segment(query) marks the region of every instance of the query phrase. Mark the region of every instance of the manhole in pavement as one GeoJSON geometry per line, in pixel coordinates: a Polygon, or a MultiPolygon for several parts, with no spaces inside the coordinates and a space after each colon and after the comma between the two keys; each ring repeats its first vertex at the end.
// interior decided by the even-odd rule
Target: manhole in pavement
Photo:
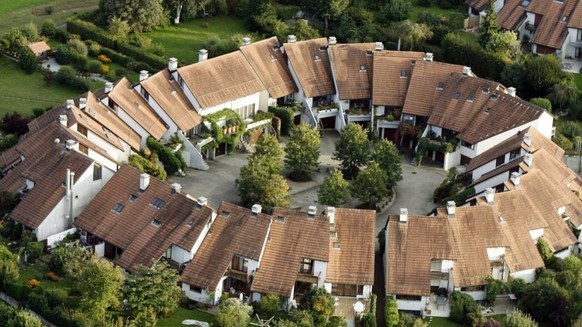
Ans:
{"type": "Polygon", "coordinates": [[[415,171],[411,172],[411,174],[418,174],[416,173],[418,172],[415,171]]]}

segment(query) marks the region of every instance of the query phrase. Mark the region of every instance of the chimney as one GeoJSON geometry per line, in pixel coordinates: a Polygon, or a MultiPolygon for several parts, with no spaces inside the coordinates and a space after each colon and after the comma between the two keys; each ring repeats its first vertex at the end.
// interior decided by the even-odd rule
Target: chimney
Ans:
{"type": "Polygon", "coordinates": [[[514,186],[519,186],[520,182],[520,178],[521,174],[517,172],[512,172],[511,175],[510,179],[514,186]]]}
{"type": "Polygon", "coordinates": [[[328,39],[328,46],[332,46],[337,44],[337,41],[335,36],[330,36],[328,39]]]}
{"type": "Polygon", "coordinates": [[[494,203],[494,201],[495,189],[491,188],[487,188],[485,191],[485,198],[487,202],[489,205],[493,205],[494,203]]]}
{"type": "Polygon", "coordinates": [[[105,85],[104,91],[106,94],[111,92],[113,88],[113,83],[111,82],[106,82],[105,85]]]}
{"type": "Polygon", "coordinates": [[[173,194],[177,194],[181,192],[181,188],[182,188],[180,184],[178,183],[175,183],[171,184],[171,193],[173,194]]]}
{"type": "Polygon", "coordinates": [[[79,109],[85,109],[87,105],[87,98],[82,97],[82,98],[79,99],[79,109]]]}
{"type": "Polygon", "coordinates": [[[178,60],[176,58],[172,57],[173,58],[169,58],[168,66],[168,70],[171,72],[176,71],[178,67],[178,60]]]}
{"type": "Polygon", "coordinates": [[[528,167],[532,167],[533,163],[533,155],[530,153],[526,153],[523,157],[524,161],[527,165],[528,167]]]}
{"type": "Polygon", "coordinates": [[[384,46],[382,42],[375,42],[375,51],[382,51],[384,48],[384,46]]]}
{"type": "Polygon", "coordinates": [[[507,90],[507,92],[510,96],[515,97],[516,97],[516,88],[514,87],[508,87],[507,90]]]}
{"type": "Polygon", "coordinates": [[[406,208],[402,208],[400,209],[399,222],[403,223],[407,223],[408,219],[408,209],[406,208]]]}
{"type": "Polygon", "coordinates": [[[308,209],[308,217],[311,218],[315,218],[315,216],[317,212],[317,207],[315,206],[309,206],[308,209]]]}
{"type": "Polygon", "coordinates": [[[150,181],[150,175],[145,173],[142,173],[140,176],[140,189],[142,192],[146,190],[148,188],[150,181]]]}
{"type": "Polygon", "coordinates": [[[252,214],[256,216],[257,215],[262,212],[262,206],[259,204],[254,204],[251,209],[252,214]]]}
{"type": "Polygon", "coordinates": [[[531,147],[531,134],[528,132],[524,134],[523,141],[528,147],[531,147]]]}
{"type": "Polygon", "coordinates": [[[149,76],[148,71],[144,70],[141,70],[139,76],[139,80],[140,82],[146,80],[149,76]]]}
{"type": "Polygon", "coordinates": [[[447,208],[446,206],[447,213],[450,219],[451,218],[455,218],[456,204],[454,201],[448,201],[447,204],[447,208]]]}
{"type": "Polygon", "coordinates": [[[77,150],[78,146],[77,145],[77,141],[70,139],[65,142],[65,144],[66,150],[70,151],[71,150],[77,150]]]}
{"type": "Polygon", "coordinates": [[[198,204],[201,207],[206,206],[208,203],[208,201],[206,197],[200,197],[196,200],[198,204]]]}
{"type": "Polygon", "coordinates": [[[249,37],[243,37],[242,40],[242,46],[247,46],[251,44],[251,38],[249,37]]]}
{"type": "Polygon", "coordinates": [[[471,68],[467,66],[464,66],[462,72],[463,75],[465,76],[469,76],[471,73],[471,68]]]}
{"type": "Polygon", "coordinates": [[[336,208],[334,207],[327,207],[327,214],[330,226],[335,224],[335,212],[336,208]]]}
{"type": "Polygon", "coordinates": [[[426,54],[425,52],[424,61],[430,62],[433,62],[433,53],[429,52],[427,52],[426,54]]]}
{"type": "Polygon", "coordinates": [[[53,144],[60,144],[60,139],[59,138],[55,138],[53,142],[55,143],[53,144]]]}
{"type": "Polygon", "coordinates": [[[202,62],[208,59],[208,51],[205,49],[200,49],[199,52],[198,58],[198,62],[202,62]]]}
{"type": "Polygon", "coordinates": [[[67,100],[66,101],[66,109],[69,110],[75,106],[74,100],[73,99],[69,99],[67,100]]]}
{"type": "Polygon", "coordinates": [[[64,126],[67,127],[68,123],[68,119],[67,115],[60,115],[59,118],[60,123],[64,126]]]}
{"type": "Polygon", "coordinates": [[[297,39],[295,35],[288,35],[287,40],[288,43],[296,43],[297,39]]]}

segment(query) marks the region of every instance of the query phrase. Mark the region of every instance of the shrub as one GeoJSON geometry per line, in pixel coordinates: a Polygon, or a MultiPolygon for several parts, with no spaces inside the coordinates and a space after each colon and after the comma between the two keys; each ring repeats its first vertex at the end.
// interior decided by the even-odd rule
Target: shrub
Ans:
{"type": "Polygon", "coordinates": [[[41,26],[40,33],[45,36],[49,38],[53,38],[55,37],[57,33],[57,29],[55,23],[51,20],[46,20],[41,26]]]}
{"type": "Polygon", "coordinates": [[[30,308],[31,309],[37,313],[42,315],[45,311],[49,310],[49,306],[48,301],[46,297],[43,293],[34,293],[34,292],[29,295],[28,302],[28,304],[30,308]]]}
{"type": "Polygon", "coordinates": [[[64,303],[67,299],[68,298],[68,294],[66,290],[62,289],[54,288],[56,289],[45,290],[44,293],[48,301],[49,306],[51,307],[55,307],[59,306],[64,303]]]}
{"type": "Polygon", "coordinates": [[[440,0],[439,3],[439,7],[442,9],[449,9],[453,7],[452,3],[450,1],[446,0],[440,0]]]}
{"type": "Polygon", "coordinates": [[[25,252],[27,256],[27,261],[29,262],[33,262],[33,261],[41,256],[44,250],[44,244],[40,242],[36,242],[32,241],[33,242],[28,242],[25,247],[25,252]]]}
{"type": "MultiPolygon", "coordinates": [[[[16,144],[18,143],[18,139],[19,139],[16,135],[12,134],[6,134],[0,141],[0,152],[5,151],[5,150],[10,148],[16,144]]],[[[4,201],[0,202],[0,213],[4,212],[5,209],[6,211],[6,206],[4,201]]]]}
{"type": "Polygon", "coordinates": [[[34,279],[29,279],[26,283],[26,285],[30,288],[35,288],[39,286],[40,286],[41,282],[36,279],[32,278],[34,279]]]}
{"type": "Polygon", "coordinates": [[[59,277],[57,274],[51,271],[46,274],[47,279],[51,280],[52,281],[59,281],[60,278],[59,277]]]}
{"type": "Polygon", "coordinates": [[[281,120],[281,135],[288,136],[294,124],[294,114],[292,108],[283,108],[269,107],[268,111],[272,113],[281,120]]]}
{"type": "Polygon", "coordinates": [[[35,72],[37,68],[37,60],[35,55],[30,48],[26,47],[22,47],[19,53],[19,65],[22,70],[28,74],[31,74],[35,72]]]}
{"type": "Polygon", "coordinates": [[[112,38],[104,31],[100,29],[92,23],[74,18],[72,18],[67,21],[67,29],[70,33],[74,33],[79,35],[84,40],[88,39],[93,40],[98,43],[105,47],[110,48],[115,48],[117,42],[112,38]]]}
{"type": "Polygon", "coordinates": [[[67,41],[67,46],[69,47],[82,56],[87,56],[88,54],[88,49],[85,43],[84,43],[79,39],[75,39],[73,38],[67,41]]]}
{"type": "Polygon", "coordinates": [[[138,155],[131,155],[128,160],[130,165],[138,169],[143,172],[147,173],[161,180],[166,180],[167,176],[166,171],[156,164],[150,162],[144,158],[138,155]]]}
{"type": "Polygon", "coordinates": [[[15,284],[8,284],[6,289],[6,293],[10,296],[19,301],[26,301],[31,290],[27,285],[15,284]]]}
{"type": "Polygon", "coordinates": [[[273,293],[271,293],[262,297],[258,302],[256,306],[256,310],[259,315],[263,318],[268,318],[276,314],[279,309],[281,305],[281,301],[278,295],[273,293]]]}
{"type": "Polygon", "coordinates": [[[147,144],[148,148],[158,154],[159,158],[162,162],[167,173],[168,174],[173,174],[186,167],[182,166],[182,162],[177,156],[170,148],[163,145],[151,137],[147,137],[147,144]]]}
{"type": "Polygon", "coordinates": [[[468,315],[475,312],[479,310],[478,306],[474,299],[468,295],[457,291],[456,291],[451,294],[450,299],[450,319],[456,322],[461,324],[470,325],[470,319],[468,315]]]}

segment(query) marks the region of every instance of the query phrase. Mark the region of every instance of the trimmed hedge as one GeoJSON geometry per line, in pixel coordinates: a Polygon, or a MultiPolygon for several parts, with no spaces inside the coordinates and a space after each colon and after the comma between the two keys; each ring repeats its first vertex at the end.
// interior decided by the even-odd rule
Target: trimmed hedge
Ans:
{"type": "Polygon", "coordinates": [[[281,136],[288,136],[294,124],[294,111],[290,108],[286,108],[268,107],[268,111],[272,113],[281,120],[281,136]]]}
{"type": "Polygon", "coordinates": [[[159,166],[147,160],[139,155],[134,155],[130,156],[128,161],[130,165],[140,170],[141,171],[151,175],[161,180],[166,180],[167,176],[166,171],[159,166]]]}
{"type": "Polygon", "coordinates": [[[77,34],[84,40],[88,39],[93,40],[105,47],[116,49],[117,47],[117,41],[113,39],[104,31],[99,28],[93,24],[89,22],[80,20],[78,19],[72,18],[67,20],[67,31],[74,34],[77,34]]]}
{"type": "MultiPolygon", "coordinates": [[[[126,43],[118,43],[115,49],[120,52],[135,59],[136,61],[140,61],[158,70],[163,69],[167,67],[167,61],[163,58],[159,56],[152,54],[145,50],[126,43]]],[[[150,69],[149,71],[154,71],[154,69],[150,69]]]]}
{"type": "Polygon", "coordinates": [[[158,154],[160,160],[164,165],[167,174],[171,175],[177,172],[181,169],[184,169],[182,162],[178,157],[170,148],[165,146],[153,138],[152,137],[148,137],[146,142],[149,149],[158,154]]]}

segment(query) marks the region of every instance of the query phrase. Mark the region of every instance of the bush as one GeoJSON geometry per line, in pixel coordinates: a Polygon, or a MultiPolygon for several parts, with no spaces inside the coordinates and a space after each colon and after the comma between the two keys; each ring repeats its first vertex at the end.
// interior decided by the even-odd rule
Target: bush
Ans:
{"type": "Polygon", "coordinates": [[[17,284],[8,284],[6,289],[6,293],[13,298],[19,301],[25,301],[27,300],[30,293],[31,293],[31,289],[25,285],[17,284]]]}
{"type": "Polygon", "coordinates": [[[78,77],[75,69],[69,66],[64,66],[56,73],[55,78],[59,83],[63,84],[68,85],[81,91],[81,92],[85,92],[89,90],[89,86],[86,81],[78,77]]]}
{"type": "Polygon", "coordinates": [[[574,146],[573,142],[571,141],[565,136],[561,134],[558,134],[554,137],[553,142],[565,151],[567,151],[573,148],[574,146]]]}
{"type": "Polygon", "coordinates": [[[136,168],[141,171],[149,174],[161,180],[166,180],[167,176],[166,171],[156,164],[150,162],[144,158],[138,155],[131,155],[128,160],[130,165],[136,168]]]}
{"type": "Polygon", "coordinates": [[[40,33],[45,36],[49,38],[54,38],[57,34],[57,29],[55,23],[51,20],[46,20],[41,26],[40,33]]]}
{"type": "Polygon", "coordinates": [[[452,3],[450,1],[446,0],[440,0],[439,3],[439,7],[442,9],[449,9],[453,7],[452,3]]]}
{"type": "Polygon", "coordinates": [[[19,53],[19,65],[22,70],[28,74],[31,74],[35,72],[37,68],[37,60],[35,55],[30,48],[26,47],[22,47],[19,53]]]}
{"type": "Polygon", "coordinates": [[[33,262],[33,261],[41,256],[44,250],[44,244],[40,242],[36,242],[32,241],[34,242],[28,242],[25,247],[25,252],[27,256],[27,261],[29,262],[33,262]]]}
{"type": "MultiPolygon", "coordinates": [[[[116,50],[134,59],[137,61],[141,61],[158,70],[163,69],[168,65],[165,59],[156,55],[150,53],[132,45],[124,43],[119,43],[116,50]]],[[[155,71],[152,69],[148,71],[155,71]]]]}
{"type": "Polygon", "coordinates": [[[115,49],[117,42],[112,38],[104,31],[99,28],[93,24],[89,22],[74,18],[72,18],[67,21],[67,31],[77,34],[84,40],[92,40],[100,44],[105,47],[115,49]]]}
{"type": "Polygon", "coordinates": [[[470,325],[470,319],[468,315],[475,312],[479,310],[478,306],[474,299],[468,295],[455,290],[450,297],[450,319],[458,323],[466,325],[470,325]]]}
{"type": "Polygon", "coordinates": [[[163,145],[151,137],[147,137],[147,144],[148,148],[158,154],[160,160],[164,165],[167,174],[173,174],[186,168],[182,166],[182,162],[177,156],[170,148],[163,145]]]}
{"type": "Polygon", "coordinates": [[[48,301],[46,297],[43,293],[32,293],[29,295],[28,302],[28,306],[34,311],[40,315],[49,310],[49,306],[48,301]]]}
{"type": "Polygon", "coordinates": [[[47,299],[49,306],[53,308],[59,306],[64,303],[67,299],[68,298],[68,294],[66,290],[62,289],[54,288],[56,289],[45,290],[44,293],[47,299]]]}
{"type": "Polygon", "coordinates": [[[268,318],[275,315],[279,309],[281,305],[281,301],[278,295],[273,293],[271,293],[261,297],[256,306],[256,310],[259,315],[263,318],[268,318]]]}
{"type": "Polygon", "coordinates": [[[40,286],[41,282],[36,279],[32,278],[34,279],[29,279],[26,283],[26,285],[30,288],[35,288],[39,286],[40,286]]]}
{"type": "MultiPolygon", "coordinates": [[[[6,134],[0,141],[0,152],[2,152],[18,143],[19,138],[16,135],[12,134],[6,134]]],[[[3,202],[0,208],[0,214],[5,208],[5,206],[3,202]]]]}
{"type": "Polygon", "coordinates": [[[294,125],[294,114],[292,108],[284,108],[268,107],[268,111],[272,113],[281,120],[281,136],[288,136],[290,132],[294,125]]]}

